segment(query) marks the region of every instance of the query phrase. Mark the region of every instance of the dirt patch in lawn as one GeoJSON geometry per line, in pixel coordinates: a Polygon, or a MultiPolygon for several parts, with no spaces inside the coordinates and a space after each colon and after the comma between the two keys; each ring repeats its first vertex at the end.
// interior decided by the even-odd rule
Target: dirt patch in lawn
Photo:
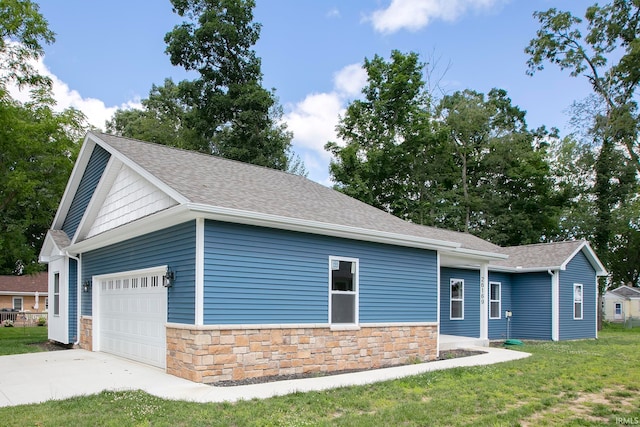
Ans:
{"type": "MultiPolygon", "coordinates": [[[[223,387],[267,383],[271,382],[298,379],[314,378],[366,371],[371,369],[365,368],[363,369],[355,369],[326,372],[315,372],[303,374],[279,375],[253,378],[249,378],[241,380],[228,380],[209,383],[208,385],[223,387]]],[[[448,360],[461,357],[466,357],[486,353],[482,351],[458,349],[441,351],[438,360],[448,360]]],[[[406,366],[407,364],[389,365],[380,368],[386,368],[400,366],[406,366]]]]}
{"type": "Polygon", "coordinates": [[[569,421],[608,424],[616,417],[612,413],[622,414],[634,411],[637,406],[636,398],[632,394],[628,393],[621,389],[605,389],[599,392],[589,393],[579,393],[576,397],[566,401],[561,402],[546,410],[537,412],[527,419],[521,421],[520,425],[524,427],[539,425],[549,425],[561,418],[563,423],[571,423],[569,421]]]}

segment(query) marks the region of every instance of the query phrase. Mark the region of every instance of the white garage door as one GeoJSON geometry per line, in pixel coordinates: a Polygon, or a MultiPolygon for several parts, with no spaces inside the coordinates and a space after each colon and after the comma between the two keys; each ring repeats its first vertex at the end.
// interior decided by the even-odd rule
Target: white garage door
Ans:
{"type": "Polygon", "coordinates": [[[162,368],[166,366],[166,338],[165,325],[167,313],[167,290],[162,284],[163,275],[167,272],[166,267],[120,273],[115,275],[94,277],[94,288],[98,285],[99,312],[97,326],[99,336],[98,350],[135,360],[162,368]]]}

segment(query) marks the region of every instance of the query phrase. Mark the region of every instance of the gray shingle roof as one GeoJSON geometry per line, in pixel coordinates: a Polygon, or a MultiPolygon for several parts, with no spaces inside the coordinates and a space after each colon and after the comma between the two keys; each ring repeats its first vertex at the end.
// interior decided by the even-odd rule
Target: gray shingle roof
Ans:
{"type": "Polygon", "coordinates": [[[584,240],[568,241],[550,243],[546,243],[526,245],[503,248],[500,251],[510,257],[505,260],[500,260],[493,263],[498,266],[512,268],[521,268],[525,269],[536,268],[557,267],[562,265],[584,242],[584,240]]]}
{"type": "Polygon", "coordinates": [[[608,291],[616,295],[626,298],[640,298],[640,289],[636,289],[625,286],[620,287],[610,291],[608,291]]]}
{"type": "Polygon", "coordinates": [[[49,232],[53,240],[58,247],[58,248],[63,249],[67,248],[70,244],[70,240],[66,233],[62,230],[50,229],[49,232]]]}
{"type": "Polygon", "coordinates": [[[97,138],[125,156],[191,202],[294,219],[299,219],[445,241],[460,243],[463,248],[486,252],[499,253],[503,250],[498,246],[469,234],[413,224],[301,176],[194,152],[101,133],[93,133],[97,138]]]}

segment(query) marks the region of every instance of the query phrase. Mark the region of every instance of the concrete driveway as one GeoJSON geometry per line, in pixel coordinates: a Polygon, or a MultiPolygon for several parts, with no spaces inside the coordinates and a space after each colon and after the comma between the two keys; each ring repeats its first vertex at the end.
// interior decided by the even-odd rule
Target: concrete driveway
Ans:
{"type": "Polygon", "coordinates": [[[487,352],[480,355],[355,373],[232,387],[215,387],[196,383],[167,374],[161,369],[108,354],[77,349],[5,356],[0,356],[0,407],[42,402],[98,393],[104,390],[123,390],[140,389],[161,398],[199,402],[214,402],[246,400],[288,394],[298,391],[302,392],[373,383],[452,367],[485,365],[524,358],[530,354],[504,349],[483,347],[476,349],[487,352]]]}

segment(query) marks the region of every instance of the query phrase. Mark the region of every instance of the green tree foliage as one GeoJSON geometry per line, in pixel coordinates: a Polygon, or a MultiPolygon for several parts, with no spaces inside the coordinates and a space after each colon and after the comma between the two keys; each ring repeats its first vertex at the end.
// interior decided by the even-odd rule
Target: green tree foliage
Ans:
{"type": "Polygon", "coordinates": [[[35,73],[29,62],[38,58],[42,53],[42,43],[53,42],[53,36],[36,5],[29,1],[9,1],[1,0],[0,8],[0,73],[3,77],[0,81],[0,274],[29,273],[43,268],[36,261],[44,236],[51,223],[72,168],[78,140],[82,131],[83,116],[75,110],[69,110],[59,113],[53,111],[54,102],[50,95],[50,80],[35,73]],[[23,104],[12,99],[7,92],[8,84],[16,84],[31,91],[31,101],[23,104]]]}
{"type": "MultiPolygon", "coordinates": [[[[597,104],[590,111],[586,135],[596,155],[593,164],[594,175],[591,188],[595,218],[591,235],[595,247],[603,261],[611,268],[625,264],[616,260],[617,254],[624,253],[619,244],[634,222],[634,209],[630,208],[638,197],[637,177],[640,172],[640,144],[638,140],[638,125],[639,121],[636,91],[640,82],[640,43],[637,38],[640,28],[640,4],[636,1],[615,0],[603,6],[595,5],[588,8],[585,15],[586,23],[568,12],[561,12],[554,8],[533,14],[540,23],[540,28],[525,50],[528,56],[529,75],[544,68],[545,63],[549,62],[569,71],[571,76],[583,76],[590,82],[597,104]]],[[[620,272],[612,271],[612,277],[621,277],[620,272]]]]}
{"type": "Polygon", "coordinates": [[[398,51],[392,51],[390,63],[377,55],[371,60],[365,59],[364,66],[368,74],[368,85],[363,89],[364,99],[352,101],[337,128],[338,135],[347,145],[330,142],[324,147],[335,156],[330,165],[330,171],[337,188],[344,193],[403,218],[424,224],[435,224],[440,213],[442,201],[438,196],[446,189],[451,162],[441,148],[446,135],[432,118],[431,101],[421,74],[424,67],[415,53],[405,55],[398,51]]]}
{"type": "Polygon", "coordinates": [[[261,63],[253,48],[259,37],[260,24],[253,22],[254,0],[172,0],[173,11],[186,20],[164,36],[171,63],[199,76],[193,80],[184,80],[176,84],[168,78],[162,86],[153,86],[148,99],[143,101],[144,111],[118,110],[107,126],[107,130],[117,134],[209,153],[240,161],[306,175],[303,163],[291,151],[292,135],[281,120],[282,112],[273,93],[262,87],[261,63]]]}
{"type": "Polygon", "coordinates": [[[543,141],[549,136],[544,128],[533,131],[527,129],[524,112],[512,104],[505,91],[500,89],[492,89],[487,96],[469,89],[443,97],[438,107],[438,114],[449,133],[448,143],[456,164],[456,184],[450,202],[454,210],[450,216],[449,227],[463,231],[467,231],[500,245],[513,245],[537,242],[546,238],[555,231],[561,200],[556,200],[553,189],[543,141]]]}
{"type": "Polygon", "coordinates": [[[416,53],[404,54],[393,50],[389,63],[379,56],[363,63],[368,75],[368,84],[363,90],[364,99],[352,101],[338,126],[338,134],[345,144],[330,142],[325,146],[333,155],[330,171],[338,189],[351,196],[403,218],[419,223],[470,232],[499,244],[509,245],[536,242],[555,230],[559,210],[555,204],[545,151],[539,142],[547,136],[543,129],[534,132],[527,129],[523,112],[513,105],[504,90],[492,90],[488,96],[469,90],[446,96],[436,106],[425,88],[424,67],[416,53]]]}

